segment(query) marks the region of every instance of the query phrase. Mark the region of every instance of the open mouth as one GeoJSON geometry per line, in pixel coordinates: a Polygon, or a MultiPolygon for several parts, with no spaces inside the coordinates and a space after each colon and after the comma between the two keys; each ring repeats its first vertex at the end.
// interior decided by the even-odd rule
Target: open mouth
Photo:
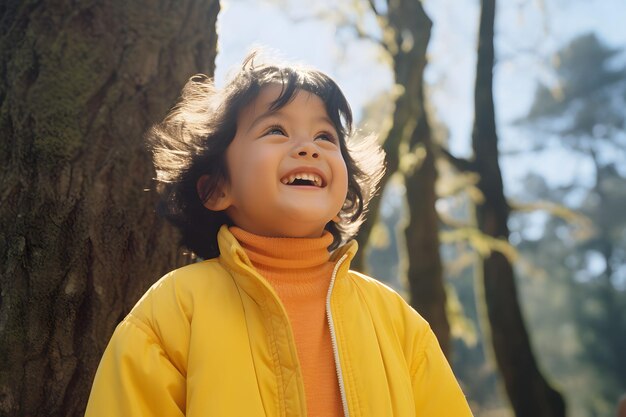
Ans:
{"type": "Polygon", "coordinates": [[[321,176],[313,173],[295,173],[281,179],[281,182],[286,185],[299,185],[320,187],[324,187],[325,185],[321,176]]]}

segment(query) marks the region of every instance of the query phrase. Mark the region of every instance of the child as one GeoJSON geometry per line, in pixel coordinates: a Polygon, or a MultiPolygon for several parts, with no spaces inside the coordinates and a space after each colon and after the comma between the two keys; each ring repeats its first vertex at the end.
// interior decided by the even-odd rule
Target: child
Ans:
{"type": "Polygon", "coordinates": [[[164,213],[182,232],[183,244],[205,260],[168,273],[147,292],[117,328],[100,362],[85,415],[90,416],[428,416],[471,417],[469,407],[428,324],[395,292],[373,279],[348,269],[358,245],[353,241],[341,245],[353,236],[363,220],[367,203],[383,171],[383,153],[372,137],[357,143],[351,136],[352,111],[337,84],[319,71],[293,66],[255,65],[252,53],[232,80],[221,91],[206,77],[194,76],[184,88],[180,102],[150,135],[164,213]]]}

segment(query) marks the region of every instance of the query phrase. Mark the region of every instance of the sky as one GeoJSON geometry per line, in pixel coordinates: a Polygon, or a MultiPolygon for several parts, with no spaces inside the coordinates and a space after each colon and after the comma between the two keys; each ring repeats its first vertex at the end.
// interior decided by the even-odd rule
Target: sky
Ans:
{"type": "MultiPolygon", "coordinates": [[[[368,40],[357,40],[347,31],[338,29],[336,14],[323,19],[313,17],[317,12],[329,9],[327,0],[305,3],[292,0],[255,1],[249,0],[223,0],[223,9],[218,18],[218,54],[216,62],[216,84],[223,83],[230,67],[237,66],[253,46],[265,46],[284,59],[314,66],[332,76],[344,90],[358,120],[365,104],[379,93],[389,90],[393,85],[393,75],[380,47],[368,40]]],[[[593,31],[610,46],[626,48],[626,32],[623,28],[623,19],[626,14],[626,0],[514,0],[498,3],[496,26],[496,47],[497,61],[494,74],[494,96],[501,148],[505,152],[523,148],[526,133],[511,125],[513,120],[525,114],[531,102],[538,81],[549,83],[555,80],[549,64],[554,52],[578,34],[593,31]]],[[[429,48],[429,64],[424,75],[431,91],[430,96],[439,117],[450,130],[450,149],[456,155],[467,157],[471,155],[471,129],[473,118],[473,88],[475,69],[475,49],[479,17],[479,2],[475,0],[425,0],[424,7],[434,23],[429,48]]],[[[584,159],[561,152],[552,152],[501,158],[506,191],[511,195],[522,193],[522,178],[530,172],[540,173],[553,185],[566,184],[575,178],[584,179],[591,168],[584,159]]],[[[379,36],[378,28],[370,14],[366,26],[373,36],[379,36]]],[[[345,0],[339,0],[331,4],[346,4],[345,0]]],[[[626,61],[626,53],[620,57],[626,61]]]]}

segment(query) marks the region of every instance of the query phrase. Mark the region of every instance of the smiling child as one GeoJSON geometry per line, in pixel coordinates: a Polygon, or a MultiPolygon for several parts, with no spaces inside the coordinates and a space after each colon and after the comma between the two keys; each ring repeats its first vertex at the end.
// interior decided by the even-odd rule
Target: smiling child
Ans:
{"type": "Polygon", "coordinates": [[[253,53],[223,89],[217,89],[209,78],[197,75],[187,83],[177,106],[149,135],[162,199],[161,211],[181,232],[184,245],[205,260],[168,273],[146,293],[116,329],[98,367],[87,409],[86,416],[361,416],[441,416],[460,417],[472,414],[430,327],[397,293],[373,279],[348,269],[358,246],[351,239],[364,219],[367,204],[384,170],[384,156],[374,137],[358,138],[352,134],[352,112],[336,82],[317,70],[281,64],[255,64],[253,53]]]}

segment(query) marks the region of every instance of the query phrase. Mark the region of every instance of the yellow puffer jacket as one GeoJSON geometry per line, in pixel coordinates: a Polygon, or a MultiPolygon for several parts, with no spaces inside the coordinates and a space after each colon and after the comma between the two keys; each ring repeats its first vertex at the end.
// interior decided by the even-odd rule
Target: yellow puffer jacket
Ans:
{"type": "MultiPolygon", "coordinates": [[[[230,416],[306,416],[306,399],[294,339],[286,312],[273,289],[253,268],[244,251],[225,226],[218,234],[220,257],[184,267],[167,274],[147,292],[117,328],[103,356],[96,375],[86,412],[87,417],[108,416],[219,417],[230,416]]],[[[327,309],[345,414],[350,417],[419,416],[465,417],[472,414],[430,327],[398,294],[375,280],[349,270],[349,262],[356,250],[356,243],[351,243],[335,251],[331,259],[336,262],[327,302],[327,309]]]]}

